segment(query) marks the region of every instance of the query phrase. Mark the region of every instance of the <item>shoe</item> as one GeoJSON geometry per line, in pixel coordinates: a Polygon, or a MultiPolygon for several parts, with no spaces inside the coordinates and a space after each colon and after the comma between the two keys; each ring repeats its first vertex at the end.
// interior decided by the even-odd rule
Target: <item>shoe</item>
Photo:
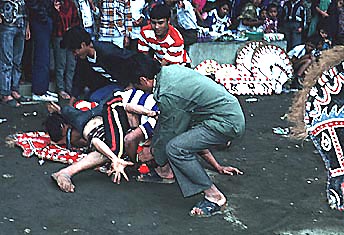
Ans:
{"type": "Polygon", "coordinates": [[[66,92],[65,91],[61,91],[59,92],[58,93],[58,94],[61,98],[65,100],[70,99],[70,95],[66,92]]]}
{"type": "Polygon", "coordinates": [[[47,94],[54,97],[58,98],[58,94],[56,93],[54,93],[50,91],[46,91],[46,95],[47,94]]]}
{"type": "Polygon", "coordinates": [[[0,102],[3,103],[1,104],[8,106],[8,107],[17,108],[21,106],[19,102],[18,103],[15,99],[11,99],[9,100],[0,102]]]}
{"type": "Polygon", "coordinates": [[[58,102],[58,98],[50,95],[46,93],[46,94],[41,95],[37,95],[33,93],[32,96],[32,100],[35,101],[53,102],[58,102]]]}

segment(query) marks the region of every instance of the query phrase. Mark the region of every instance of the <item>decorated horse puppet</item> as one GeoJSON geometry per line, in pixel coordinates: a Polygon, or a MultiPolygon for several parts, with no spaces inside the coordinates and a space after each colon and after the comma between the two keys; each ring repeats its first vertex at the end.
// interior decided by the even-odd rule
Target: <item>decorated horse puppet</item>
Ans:
{"type": "Polygon", "coordinates": [[[299,139],[305,138],[309,136],[324,161],[328,176],[326,192],[329,205],[333,209],[344,211],[344,114],[344,46],[339,46],[323,52],[318,62],[315,62],[308,70],[305,77],[303,85],[303,90],[298,92],[294,97],[288,118],[295,126],[291,128],[291,137],[299,139]]]}

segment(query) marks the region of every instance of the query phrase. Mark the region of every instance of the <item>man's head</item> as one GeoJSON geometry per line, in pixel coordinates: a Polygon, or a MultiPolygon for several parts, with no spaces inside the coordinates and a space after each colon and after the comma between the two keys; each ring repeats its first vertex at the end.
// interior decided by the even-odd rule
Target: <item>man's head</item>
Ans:
{"type": "Polygon", "coordinates": [[[161,66],[159,62],[146,55],[139,53],[134,55],[129,58],[130,62],[130,68],[127,69],[127,73],[129,81],[138,89],[142,90],[146,92],[152,92],[153,88],[154,80],[155,76],[160,72],[161,68],[161,66]]]}
{"type": "Polygon", "coordinates": [[[61,115],[55,112],[50,114],[49,115],[47,118],[44,123],[45,129],[48,133],[52,141],[57,142],[61,141],[65,136],[66,134],[67,125],[65,121],[61,115]]]}
{"type": "Polygon", "coordinates": [[[276,19],[278,14],[278,6],[276,4],[272,3],[270,5],[269,3],[268,9],[268,13],[269,17],[273,18],[271,19],[276,19]]]}
{"type": "Polygon", "coordinates": [[[80,57],[78,58],[84,59],[88,55],[91,42],[91,36],[82,28],[78,26],[74,27],[73,27],[68,30],[63,34],[63,38],[60,44],[61,48],[65,48],[72,51],[74,55],[80,57]]]}
{"type": "Polygon", "coordinates": [[[220,18],[223,18],[224,17],[230,13],[230,5],[229,1],[225,0],[221,0],[217,2],[218,6],[218,10],[217,11],[220,18]]]}
{"type": "Polygon", "coordinates": [[[316,46],[318,43],[318,38],[315,36],[311,36],[313,37],[308,38],[305,43],[305,47],[306,51],[307,54],[312,52],[316,47],[316,46]]]}
{"type": "Polygon", "coordinates": [[[251,0],[254,6],[259,7],[261,5],[262,1],[263,0],[251,0]]]}
{"type": "Polygon", "coordinates": [[[150,23],[155,34],[158,38],[163,38],[167,35],[169,28],[169,22],[170,16],[171,14],[170,9],[167,5],[157,4],[158,5],[154,6],[150,13],[150,23]]]}

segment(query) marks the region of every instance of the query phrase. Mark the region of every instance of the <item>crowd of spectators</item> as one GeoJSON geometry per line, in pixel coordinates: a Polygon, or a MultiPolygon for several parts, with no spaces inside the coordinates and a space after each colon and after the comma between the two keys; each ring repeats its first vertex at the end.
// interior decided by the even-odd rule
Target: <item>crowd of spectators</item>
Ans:
{"type": "Polygon", "coordinates": [[[0,0],[0,66],[1,88],[0,92],[2,103],[16,108],[25,100],[19,92],[19,82],[22,77],[32,82],[32,99],[39,101],[57,101],[59,97],[63,99],[71,99],[73,87],[73,78],[76,73],[77,62],[72,53],[59,47],[63,32],[72,27],[78,25],[85,29],[91,36],[92,40],[112,43],[121,48],[150,54],[164,65],[173,64],[187,64],[191,61],[187,53],[189,46],[205,37],[215,40],[226,34],[230,40],[238,38],[247,39],[245,32],[249,31],[259,33],[283,33],[287,43],[287,51],[292,50],[295,46],[304,45],[309,38],[313,38],[315,49],[321,50],[330,48],[334,45],[343,44],[344,26],[343,0],[275,0],[163,0],[41,0],[19,1],[0,0]],[[52,79],[56,82],[57,94],[49,91],[49,83],[52,79]],[[22,61],[25,47],[25,61],[22,61]],[[24,67],[24,76],[22,76],[22,67],[24,67]]]}

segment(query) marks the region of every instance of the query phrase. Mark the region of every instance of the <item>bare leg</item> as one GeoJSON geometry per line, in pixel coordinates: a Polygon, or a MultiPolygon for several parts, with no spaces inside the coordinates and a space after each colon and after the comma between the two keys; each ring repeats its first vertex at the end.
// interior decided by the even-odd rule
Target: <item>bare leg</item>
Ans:
{"type": "Polygon", "coordinates": [[[312,63],[312,59],[305,59],[307,60],[303,60],[302,63],[299,68],[297,72],[298,77],[299,76],[303,76],[303,75],[306,70],[310,65],[312,63]]]}
{"type": "Polygon", "coordinates": [[[85,157],[81,160],[67,167],[62,169],[56,173],[52,174],[52,178],[56,181],[60,189],[65,192],[74,192],[75,187],[72,182],[71,179],[72,176],[84,170],[96,167],[97,166],[106,163],[109,159],[103,156],[98,152],[91,152],[85,157]]]}
{"type": "Polygon", "coordinates": [[[139,128],[137,128],[127,134],[124,139],[124,141],[126,152],[129,157],[131,161],[136,162],[136,158],[137,150],[139,143],[145,139],[144,135],[141,129],[139,128]]]}
{"type": "Polygon", "coordinates": [[[167,162],[167,164],[163,166],[159,166],[156,168],[155,169],[156,173],[162,178],[169,179],[173,179],[174,177],[173,171],[172,170],[169,164],[167,162]]]}

